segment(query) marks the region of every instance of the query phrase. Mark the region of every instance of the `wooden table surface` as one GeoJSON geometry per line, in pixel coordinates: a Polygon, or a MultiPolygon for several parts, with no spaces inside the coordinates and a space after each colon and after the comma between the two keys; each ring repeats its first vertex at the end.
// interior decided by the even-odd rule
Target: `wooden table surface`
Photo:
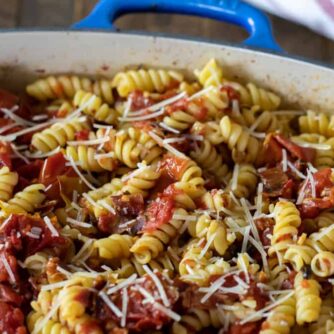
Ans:
{"type": "MultiPolygon", "coordinates": [[[[98,0],[0,0],[0,28],[31,27],[67,27],[72,23],[87,15],[97,1],[98,0]]],[[[238,42],[247,36],[246,32],[237,27],[207,19],[177,15],[153,14],[132,14],[120,18],[117,22],[118,27],[122,29],[133,30],[143,30],[151,32],[165,32],[177,35],[177,34],[203,37],[207,39],[212,39],[220,41],[238,42]]],[[[271,16],[276,38],[282,47],[291,54],[305,57],[329,63],[334,63],[334,43],[331,41],[299,25],[294,24],[276,17],[271,16]]]]}

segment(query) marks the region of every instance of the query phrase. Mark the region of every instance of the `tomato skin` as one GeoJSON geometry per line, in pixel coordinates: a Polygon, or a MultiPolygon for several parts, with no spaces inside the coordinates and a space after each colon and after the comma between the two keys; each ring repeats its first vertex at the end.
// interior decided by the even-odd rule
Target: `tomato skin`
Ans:
{"type": "Polygon", "coordinates": [[[67,239],[61,236],[53,236],[43,220],[38,217],[19,214],[12,214],[9,220],[0,227],[0,238],[2,238],[7,245],[7,249],[18,255],[23,255],[23,258],[49,247],[53,247],[57,246],[61,248],[65,248],[68,246],[67,239]],[[26,232],[30,232],[32,227],[38,227],[41,231],[39,239],[31,238],[26,232]]]}
{"type": "Polygon", "coordinates": [[[27,334],[27,331],[24,325],[24,316],[22,312],[19,308],[13,306],[8,303],[7,303],[0,301],[0,332],[2,333],[13,334],[27,334]]]}
{"type": "Polygon", "coordinates": [[[0,168],[4,166],[6,166],[10,169],[12,169],[12,161],[10,156],[11,156],[12,151],[10,146],[8,145],[10,144],[0,142],[0,168]]]}
{"type": "Polygon", "coordinates": [[[177,181],[181,178],[189,162],[188,160],[167,154],[163,157],[163,158],[159,166],[159,171],[163,174],[167,174],[172,180],[177,181]]]}
{"type": "Polygon", "coordinates": [[[305,148],[298,145],[294,143],[280,134],[277,134],[273,136],[280,145],[288,151],[291,155],[304,161],[312,162],[315,158],[316,150],[312,148],[305,148]]]}
{"type": "Polygon", "coordinates": [[[232,100],[236,100],[240,101],[240,94],[237,90],[230,86],[224,86],[220,89],[222,93],[223,92],[226,92],[229,100],[232,101],[232,100]]]}
{"type": "Polygon", "coordinates": [[[75,134],[75,140],[79,141],[84,140],[88,140],[89,138],[89,131],[90,133],[89,129],[84,129],[80,131],[77,131],[75,134]]]}
{"type": "Polygon", "coordinates": [[[129,96],[129,100],[131,101],[131,109],[132,111],[136,111],[142,109],[147,108],[152,105],[154,104],[154,102],[151,98],[144,96],[144,95],[143,91],[136,89],[138,90],[134,90],[129,96]]]}
{"type": "Polygon", "coordinates": [[[0,89],[0,108],[5,108],[9,109],[15,106],[19,102],[19,98],[15,95],[8,91],[4,89],[0,89]]]}
{"type": "Polygon", "coordinates": [[[164,224],[168,222],[172,217],[174,206],[174,200],[169,196],[160,195],[156,200],[150,203],[146,211],[148,219],[145,223],[143,230],[147,232],[151,232],[155,230],[164,224]]]}

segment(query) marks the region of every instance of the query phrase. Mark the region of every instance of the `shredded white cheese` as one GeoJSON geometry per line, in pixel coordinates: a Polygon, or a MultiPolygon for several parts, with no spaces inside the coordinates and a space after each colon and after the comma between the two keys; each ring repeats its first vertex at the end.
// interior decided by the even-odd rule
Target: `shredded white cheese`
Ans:
{"type": "Polygon", "coordinates": [[[114,286],[109,289],[108,288],[107,294],[112,294],[134,283],[137,277],[137,274],[134,273],[129,277],[123,281],[114,286]]]}
{"type": "Polygon", "coordinates": [[[122,318],[123,317],[123,313],[121,311],[110,299],[106,294],[104,291],[100,291],[99,294],[98,294],[105,303],[109,308],[118,318],[122,318]]]}
{"type": "Polygon", "coordinates": [[[252,313],[248,316],[247,316],[239,322],[242,325],[258,317],[262,318],[264,313],[267,311],[272,309],[279,305],[290,298],[295,292],[296,291],[292,291],[285,296],[279,299],[275,302],[271,304],[256,312],[252,313]]]}
{"type": "Polygon", "coordinates": [[[173,133],[178,134],[180,133],[180,131],[171,127],[170,127],[164,123],[162,121],[161,123],[160,121],[159,126],[162,128],[173,133]]]}
{"type": "Polygon", "coordinates": [[[288,162],[287,156],[287,152],[286,149],[282,149],[282,168],[283,172],[287,172],[288,162]]]}
{"type": "Polygon", "coordinates": [[[2,253],[0,258],[3,263],[4,267],[7,272],[9,279],[13,284],[16,283],[15,275],[14,274],[11,268],[9,263],[8,263],[7,259],[3,253],[2,253]]]}
{"type": "Polygon", "coordinates": [[[57,230],[52,223],[49,217],[45,216],[43,219],[46,225],[50,231],[52,236],[59,236],[59,234],[57,230]]]}
{"type": "Polygon", "coordinates": [[[66,222],[67,222],[74,225],[85,228],[91,228],[92,226],[91,224],[84,222],[83,222],[73,219],[69,217],[66,218],[66,222]]]}
{"type": "Polygon", "coordinates": [[[167,295],[163,286],[157,275],[146,265],[143,265],[143,268],[153,281],[156,286],[162,301],[165,306],[168,307],[170,306],[170,302],[167,297],[167,295]]]}
{"type": "Polygon", "coordinates": [[[69,160],[70,164],[73,168],[74,170],[83,182],[92,190],[96,190],[96,186],[95,188],[83,175],[78,168],[73,159],[70,155],[69,157],[66,158],[69,160]]]}

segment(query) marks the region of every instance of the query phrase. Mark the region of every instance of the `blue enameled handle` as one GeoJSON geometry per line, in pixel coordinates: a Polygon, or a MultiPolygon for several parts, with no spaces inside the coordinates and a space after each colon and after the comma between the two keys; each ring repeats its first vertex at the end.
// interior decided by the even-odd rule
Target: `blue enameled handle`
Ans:
{"type": "Polygon", "coordinates": [[[115,30],[113,23],[118,17],[127,13],[142,12],[150,12],[173,13],[201,16],[224,21],[244,27],[249,32],[250,36],[242,44],[252,47],[272,50],[281,52],[282,50],[275,40],[272,33],[271,24],[267,16],[257,9],[239,0],[101,0],[87,17],[78,22],[71,27],[75,29],[104,29],[115,30]]]}

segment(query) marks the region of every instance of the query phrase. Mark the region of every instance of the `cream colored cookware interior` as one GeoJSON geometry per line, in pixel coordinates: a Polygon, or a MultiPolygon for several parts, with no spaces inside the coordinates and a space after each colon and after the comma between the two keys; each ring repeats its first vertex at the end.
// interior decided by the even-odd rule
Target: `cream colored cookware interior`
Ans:
{"type": "Polygon", "coordinates": [[[240,78],[243,82],[250,80],[274,90],[291,103],[297,103],[306,108],[334,110],[334,71],[325,67],[293,59],[261,52],[218,44],[189,40],[105,32],[45,31],[39,32],[5,32],[0,34],[0,86],[17,90],[22,89],[27,82],[39,76],[44,76],[50,73],[73,73],[94,76],[111,76],[117,71],[126,67],[137,65],[183,69],[190,76],[193,69],[200,67],[213,57],[223,64],[227,76],[240,78]]]}

